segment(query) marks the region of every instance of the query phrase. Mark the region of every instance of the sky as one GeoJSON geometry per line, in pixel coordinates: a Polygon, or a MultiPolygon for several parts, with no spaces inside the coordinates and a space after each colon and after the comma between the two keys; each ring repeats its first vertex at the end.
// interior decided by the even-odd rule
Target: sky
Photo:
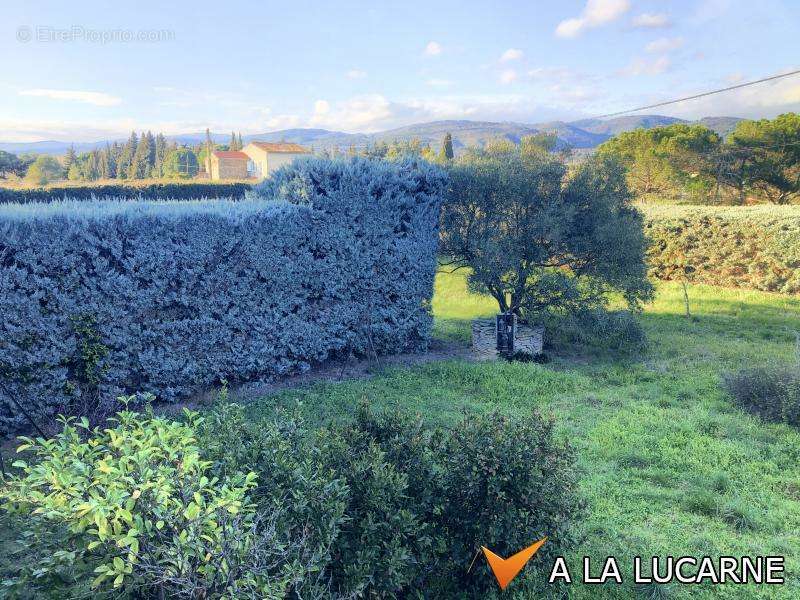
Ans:
{"type": "MultiPolygon", "coordinates": [[[[126,136],[132,129],[176,134],[202,131],[256,133],[303,126],[351,132],[373,132],[418,122],[446,119],[536,122],[585,118],[709,90],[800,68],[800,0],[681,0],[666,2],[639,0],[539,0],[358,2],[201,0],[164,2],[18,1],[5,3],[0,27],[0,56],[4,56],[0,92],[0,141],[92,141],[126,136]]],[[[786,111],[800,111],[800,75],[649,112],[691,119],[707,116],[771,117],[786,111]]]]}

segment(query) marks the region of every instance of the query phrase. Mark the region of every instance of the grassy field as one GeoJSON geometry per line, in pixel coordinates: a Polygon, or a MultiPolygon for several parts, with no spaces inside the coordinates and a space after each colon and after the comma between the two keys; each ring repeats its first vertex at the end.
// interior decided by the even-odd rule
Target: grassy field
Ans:
{"type": "MultiPolygon", "coordinates": [[[[800,432],[786,425],[766,424],[736,408],[718,387],[722,372],[742,366],[791,360],[794,347],[794,330],[800,330],[800,299],[758,292],[691,286],[690,294],[693,319],[683,317],[682,295],[678,285],[660,284],[656,301],[647,307],[642,319],[651,344],[647,353],[631,358],[588,353],[557,354],[549,364],[509,363],[478,364],[456,360],[388,370],[368,380],[326,384],[274,394],[250,405],[255,416],[269,415],[279,406],[301,404],[309,419],[320,424],[349,415],[359,399],[366,398],[375,406],[400,406],[420,413],[431,422],[453,423],[464,406],[479,411],[497,410],[524,416],[534,407],[557,418],[560,433],[577,448],[582,493],[588,502],[588,518],[578,525],[585,541],[568,561],[574,575],[580,573],[581,556],[590,555],[596,565],[609,554],[619,558],[624,585],[570,586],[571,598],[799,598],[800,590],[800,432]],[[638,556],[785,555],[787,584],[781,586],[672,586],[655,588],[632,586],[631,558],[638,556]]],[[[467,342],[470,318],[494,313],[493,301],[467,294],[462,275],[442,274],[437,279],[434,303],[436,337],[467,342]]],[[[21,558],[25,550],[14,544],[12,531],[0,528],[0,563],[21,558]]]]}
{"type": "MultiPolygon", "coordinates": [[[[550,364],[510,363],[477,364],[453,360],[406,369],[392,369],[370,380],[323,384],[270,396],[252,407],[255,413],[268,414],[276,407],[302,402],[302,410],[313,420],[321,423],[347,415],[359,399],[366,398],[375,406],[401,406],[444,424],[454,422],[463,406],[479,411],[499,410],[524,416],[532,407],[556,416],[561,432],[578,450],[582,492],[588,501],[589,518],[578,525],[586,539],[579,551],[567,560],[574,573],[579,573],[581,556],[590,555],[596,564],[610,554],[618,557],[625,583],[571,588],[571,598],[687,597],[752,598],[800,598],[800,432],[786,425],[766,424],[736,408],[718,387],[722,372],[742,366],[791,360],[794,349],[794,330],[800,330],[800,299],[749,291],[692,286],[690,295],[693,319],[683,317],[682,295],[678,285],[661,284],[655,302],[647,308],[642,319],[651,344],[646,354],[629,359],[593,354],[555,356],[550,364]],[[782,586],[699,585],[633,589],[630,565],[634,556],[785,555],[788,581],[782,586]]],[[[439,275],[434,302],[436,336],[468,340],[470,318],[494,313],[493,302],[467,294],[462,276],[439,275]]]]}

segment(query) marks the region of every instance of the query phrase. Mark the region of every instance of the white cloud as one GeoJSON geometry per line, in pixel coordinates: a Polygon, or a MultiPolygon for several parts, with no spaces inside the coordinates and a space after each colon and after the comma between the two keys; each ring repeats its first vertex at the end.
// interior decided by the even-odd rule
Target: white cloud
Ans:
{"type": "Polygon", "coordinates": [[[567,19],[560,22],[555,30],[556,36],[568,38],[576,37],[586,29],[597,27],[611,22],[617,19],[630,9],[630,0],[587,0],[586,5],[579,17],[567,19]]]}
{"type": "Polygon", "coordinates": [[[63,100],[80,102],[90,104],[97,106],[115,106],[122,102],[121,98],[104,93],[99,92],[72,90],[40,89],[19,90],[20,95],[26,96],[43,97],[58,100],[63,100]]]}
{"type": "Polygon", "coordinates": [[[645,48],[648,53],[664,53],[676,50],[683,46],[684,42],[682,37],[669,38],[663,37],[665,38],[660,38],[649,43],[645,48]]]}
{"type": "Polygon", "coordinates": [[[313,127],[323,127],[347,131],[370,131],[379,128],[380,124],[391,117],[390,103],[384,96],[377,94],[356,96],[341,102],[337,102],[333,106],[324,100],[316,100],[314,107],[314,113],[307,123],[313,127]]]}
{"type": "Polygon", "coordinates": [[[643,13],[634,17],[631,22],[634,27],[641,28],[663,28],[668,27],[672,24],[669,18],[665,13],[643,13]]]}
{"type": "Polygon", "coordinates": [[[428,56],[434,56],[438,55],[442,53],[442,46],[438,42],[434,41],[430,41],[426,46],[424,50],[424,54],[428,56]]]}
{"type": "Polygon", "coordinates": [[[506,62],[521,59],[523,56],[523,51],[519,49],[509,48],[501,55],[500,60],[502,62],[506,62]]]}
{"type": "Polygon", "coordinates": [[[352,79],[359,79],[364,78],[368,75],[365,71],[358,69],[350,69],[346,74],[347,78],[352,79]]]}
{"type": "Polygon", "coordinates": [[[515,81],[518,76],[517,72],[513,69],[505,69],[500,75],[500,82],[503,84],[509,84],[515,81]]]}
{"type": "MultiPolygon", "coordinates": [[[[304,125],[303,119],[299,115],[287,114],[279,114],[267,118],[263,126],[268,130],[279,130],[300,127],[304,125]]],[[[263,127],[259,127],[255,128],[260,131],[263,127]]]]}
{"type": "Polygon", "coordinates": [[[663,55],[654,59],[638,58],[634,59],[629,66],[621,70],[619,74],[627,76],[657,75],[663,73],[671,66],[671,62],[668,56],[663,55]]]}

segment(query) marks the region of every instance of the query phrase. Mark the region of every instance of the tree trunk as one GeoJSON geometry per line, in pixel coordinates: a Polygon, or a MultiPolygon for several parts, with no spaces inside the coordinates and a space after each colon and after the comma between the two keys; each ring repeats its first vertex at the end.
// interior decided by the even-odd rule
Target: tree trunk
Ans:
{"type": "Polygon", "coordinates": [[[684,279],[682,282],[683,296],[684,300],[685,312],[685,317],[690,318],[690,311],[687,281],[684,279]]]}

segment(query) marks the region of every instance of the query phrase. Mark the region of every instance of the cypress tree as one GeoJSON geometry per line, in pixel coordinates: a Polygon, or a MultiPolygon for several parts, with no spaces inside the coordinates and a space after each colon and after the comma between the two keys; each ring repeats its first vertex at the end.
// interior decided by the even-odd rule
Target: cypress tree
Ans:
{"type": "Polygon", "coordinates": [[[239,132],[238,137],[238,150],[242,150],[244,146],[243,147],[243,142],[241,132],[239,132]]]}
{"type": "Polygon", "coordinates": [[[107,179],[109,176],[109,160],[110,148],[108,143],[106,143],[106,147],[99,151],[98,158],[98,178],[103,179],[107,179]]]}
{"type": "Polygon", "coordinates": [[[148,176],[148,157],[150,153],[149,141],[145,133],[142,133],[130,164],[128,168],[128,179],[142,179],[148,176]]]}
{"type": "Polygon", "coordinates": [[[134,157],[136,153],[138,144],[138,139],[135,131],[132,131],[131,135],[125,145],[122,149],[118,160],[116,172],[118,178],[123,179],[129,178],[134,157]]]}
{"type": "Polygon", "coordinates": [[[108,177],[113,178],[117,177],[117,167],[120,157],[122,151],[119,143],[115,141],[110,148],[108,154],[108,177]]]}
{"type": "Polygon", "coordinates": [[[146,135],[148,150],[146,158],[147,160],[147,165],[145,177],[152,177],[155,169],[156,159],[156,141],[154,136],[151,131],[148,131],[146,135]]]}
{"type": "Polygon", "coordinates": [[[74,145],[70,145],[65,155],[64,160],[64,169],[68,172],[70,168],[76,161],[76,153],[74,147],[74,145]]]}
{"type": "Polygon", "coordinates": [[[452,142],[452,138],[451,133],[447,132],[444,137],[440,154],[440,157],[444,159],[449,160],[453,159],[454,155],[452,142]]]}
{"type": "Polygon", "coordinates": [[[155,154],[154,177],[164,177],[164,161],[167,151],[167,142],[165,137],[161,132],[156,136],[155,143],[155,154]]]}
{"type": "Polygon", "coordinates": [[[234,151],[238,150],[237,144],[238,142],[236,136],[236,135],[233,131],[231,134],[231,140],[229,144],[230,150],[234,151]]]}

